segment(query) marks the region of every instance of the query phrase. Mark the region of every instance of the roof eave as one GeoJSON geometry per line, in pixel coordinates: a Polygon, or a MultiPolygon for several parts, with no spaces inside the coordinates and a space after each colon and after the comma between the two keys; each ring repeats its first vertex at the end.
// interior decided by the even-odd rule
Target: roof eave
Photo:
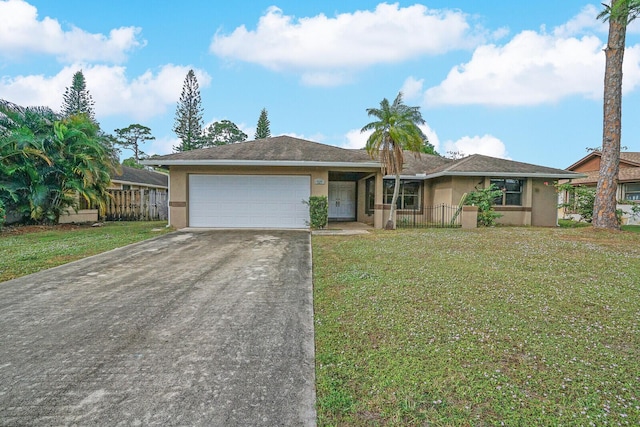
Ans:
{"type": "Polygon", "coordinates": [[[428,174],[425,178],[435,178],[443,176],[485,176],[511,178],[521,178],[525,177],[530,178],[567,179],[574,179],[587,177],[587,175],[576,173],[536,173],[514,172],[459,172],[446,171],[442,172],[438,172],[433,174],[428,174]]]}
{"type": "Polygon", "coordinates": [[[341,162],[319,161],[280,160],[237,160],[219,159],[197,160],[175,160],[150,159],[141,161],[142,164],[149,165],[180,166],[260,166],[271,167],[275,166],[288,167],[334,167],[357,168],[364,168],[368,169],[375,168],[380,168],[380,162],[341,162]]]}

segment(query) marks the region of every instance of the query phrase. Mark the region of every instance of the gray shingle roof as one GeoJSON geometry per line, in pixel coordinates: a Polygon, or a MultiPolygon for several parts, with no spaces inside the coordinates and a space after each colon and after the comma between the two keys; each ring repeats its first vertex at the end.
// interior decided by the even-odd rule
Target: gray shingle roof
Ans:
{"type": "Polygon", "coordinates": [[[157,172],[144,169],[140,169],[124,166],[122,166],[122,173],[111,177],[113,182],[123,182],[147,185],[147,186],[168,187],[168,175],[160,172],[157,172]]]}
{"type": "MultiPolygon", "coordinates": [[[[375,167],[377,160],[372,160],[365,150],[346,149],[288,136],[278,136],[269,138],[189,151],[154,157],[144,163],[149,164],[219,164],[223,162],[302,162],[320,162],[362,165],[368,167],[375,167]]],[[[411,176],[472,175],[470,174],[501,176],[536,176],[572,178],[578,174],[563,170],[475,154],[459,160],[453,160],[433,155],[421,154],[418,158],[411,153],[405,153],[404,160],[405,162],[402,175],[406,177],[411,176]]]]}
{"type": "Polygon", "coordinates": [[[279,136],[268,138],[189,151],[154,157],[149,160],[160,164],[165,161],[231,160],[240,161],[244,160],[265,161],[308,161],[331,162],[371,162],[369,155],[363,150],[351,150],[323,144],[288,136],[279,136]]]}
{"type": "Polygon", "coordinates": [[[404,176],[423,175],[429,173],[429,172],[451,164],[453,160],[435,155],[425,154],[421,154],[417,156],[409,152],[404,152],[404,161],[402,175],[404,176]]]}
{"type": "Polygon", "coordinates": [[[475,173],[483,175],[489,174],[496,175],[504,174],[528,176],[543,175],[553,176],[564,175],[568,178],[575,174],[566,170],[553,168],[510,160],[491,157],[478,154],[475,154],[442,166],[428,172],[429,175],[470,175],[475,173]]]}

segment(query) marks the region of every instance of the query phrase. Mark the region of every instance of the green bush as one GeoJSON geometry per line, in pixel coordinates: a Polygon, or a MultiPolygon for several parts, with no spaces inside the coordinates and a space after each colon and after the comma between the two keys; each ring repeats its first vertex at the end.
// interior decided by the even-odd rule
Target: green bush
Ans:
{"type": "Polygon", "coordinates": [[[495,199],[502,196],[502,191],[493,184],[490,187],[482,189],[477,189],[473,192],[469,193],[465,201],[466,205],[478,206],[478,212],[477,221],[478,225],[487,227],[496,225],[496,219],[501,217],[502,215],[497,213],[493,208],[494,202],[495,199]]]}
{"type": "Polygon", "coordinates": [[[6,220],[6,210],[3,202],[0,199],[0,230],[1,230],[6,220]]]}
{"type": "Polygon", "coordinates": [[[308,201],[303,202],[309,206],[309,210],[310,222],[307,224],[313,229],[319,229],[323,228],[327,225],[328,221],[328,198],[325,196],[311,196],[308,201]]]}
{"type": "Polygon", "coordinates": [[[580,221],[590,222],[592,221],[595,198],[595,188],[582,186],[583,185],[574,186],[569,183],[555,185],[558,191],[565,191],[570,195],[568,200],[558,206],[560,208],[566,208],[580,215],[580,221]]]}

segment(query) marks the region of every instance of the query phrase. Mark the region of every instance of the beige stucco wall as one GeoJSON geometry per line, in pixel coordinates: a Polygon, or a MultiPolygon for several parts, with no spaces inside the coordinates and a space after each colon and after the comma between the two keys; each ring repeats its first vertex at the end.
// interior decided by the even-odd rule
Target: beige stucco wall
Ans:
{"type": "Polygon", "coordinates": [[[431,187],[432,194],[431,199],[432,201],[430,205],[448,204],[452,204],[452,177],[440,177],[433,180],[431,187]]]}
{"type": "Polygon", "coordinates": [[[98,222],[98,209],[81,209],[76,212],[71,208],[67,208],[64,213],[60,215],[58,223],[62,224],[73,223],[98,222]]]}
{"type": "Polygon", "coordinates": [[[558,223],[558,198],[555,186],[553,184],[553,180],[547,179],[531,179],[532,197],[531,226],[555,227],[558,223]]]}
{"type": "MultiPolygon", "coordinates": [[[[208,166],[170,166],[170,199],[169,204],[171,225],[178,229],[188,227],[188,202],[189,198],[188,189],[189,174],[247,175],[305,175],[310,177],[310,196],[328,196],[329,168],[311,167],[307,168],[297,167],[246,167],[208,166]]],[[[352,168],[340,168],[340,172],[362,172],[362,169],[352,168]]],[[[380,182],[380,192],[383,190],[380,182]]]]}
{"type": "MultiPolygon", "coordinates": [[[[535,179],[529,178],[524,181],[522,200],[522,206],[496,206],[495,210],[503,216],[497,220],[497,223],[505,225],[522,225],[553,226],[557,225],[557,196],[552,181],[548,179],[535,179]]],[[[433,181],[429,189],[432,199],[431,205],[443,204],[458,205],[463,194],[472,192],[477,187],[487,188],[490,184],[490,177],[457,177],[443,177],[433,181]]]]}

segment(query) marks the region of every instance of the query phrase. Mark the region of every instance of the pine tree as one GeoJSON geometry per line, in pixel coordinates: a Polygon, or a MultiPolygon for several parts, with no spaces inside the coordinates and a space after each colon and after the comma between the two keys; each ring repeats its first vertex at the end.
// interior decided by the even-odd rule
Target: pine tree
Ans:
{"type": "Polygon", "coordinates": [[[640,16],[640,0],[611,0],[610,6],[603,3],[605,9],[598,17],[609,21],[609,30],[607,46],[605,50],[605,70],[603,104],[603,140],[598,182],[594,204],[593,219],[592,223],[595,228],[616,230],[620,228],[617,215],[617,183],[619,171],[621,139],[623,58],[624,59],[627,25],[633,20],[640,16]]]}
{"type": "Polygon", "coordinates": [[[74,74],[71,87],[67,87],[63,96],[62,113],[63,117],[71,117],[69,116],[85,113],[93,121],[95,121],[94,102],[89,92],[86,87],[86,82],[82,70],[80,70],[74,74]]]}
{"type": "Polygon", "coordinates": [[[132,124],[127,127],[122,129],[115,129],[115,138],[114,143],[126,149],[130,149],[134,154],[133,158],[135,163],[139,164],[140,160],[145,158],[146,154],[142,151],[141,146],[143,144],[147,141],[155,140],[155,137],[151,133],[151,129],[145,126],[138,124],[132,124]]]}
{"type": "Polygon", "coordinates": [[[271,137],[270,128],[270,122],[267,115],[267,111],[264,107],[260,114],[254,138],[259,139],[267,138],[271,137]]]}
{"type": "Polygon", "coordinates": [[[201,106],[201,98],[198,83],[194,72],[191,68],[187,74],[183,86],[182,92],[176,110],[175,122],[173,130],[181,141],[180,145],[173,148],[177,152],[193,150],[202,147],[203,109],[201,106]]]}

